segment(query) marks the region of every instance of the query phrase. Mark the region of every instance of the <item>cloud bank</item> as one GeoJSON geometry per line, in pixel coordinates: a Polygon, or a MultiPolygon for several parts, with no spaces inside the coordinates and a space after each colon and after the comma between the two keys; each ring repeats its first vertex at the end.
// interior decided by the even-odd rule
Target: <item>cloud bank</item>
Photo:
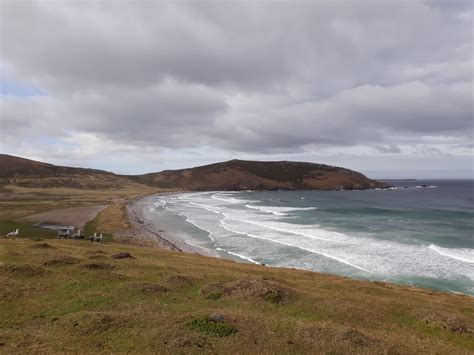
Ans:
{"type": "Polygon", "coordinates": [[[254,156],[263,158],[301,156],[316,160],[319,154],[328,157],[348,153],[369,157],[387,154],[461,157],[464,162],[472,151],[473,119],[472,4],[468,1],[264,2],[72,2],[10,1],[1,2],[1,79],[40,89],[41,95],[9,94],[1,96],[1,125],[2,149],[8,152],[61,162],[84,164],[90,159],[105,161],[113,154],[117,165],[132,173],[141,169],[123,160],[141,156],[153,157],[154,170],[171,165],[166,160],[182,159],[184,163],[213,161],[233,156],[254,156]]]}

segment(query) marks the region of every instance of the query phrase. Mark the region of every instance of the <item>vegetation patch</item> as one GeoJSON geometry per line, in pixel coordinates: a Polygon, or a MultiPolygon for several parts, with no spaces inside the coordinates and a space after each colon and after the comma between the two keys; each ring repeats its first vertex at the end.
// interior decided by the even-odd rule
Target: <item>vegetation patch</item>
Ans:
{"type": "Polygon", "coordinates": [[[205,348],[211,345],[207,340],[207,338],[202,336],[194,337],[187,337],[182,336],[184,337],[174,337],[170,342],[166,342],[166,344],[168,344],[174,347],[180,347],[178,348],[186,347],[190,347],[205,348]]]}
{"type": "Polygon", "coordinates": [[[237,332],[237,328],[233,325],[225,322],[215,322],[208,319],[208,317],[200,317],[193,320],[187,323],[187,327],[193,330],[198,331],[204,334],[212,336],[221,337],[229,336],[237,332]]]}
{"type": "Polygon", "coordinates": [[[289,301],[293,294],[293,292],[287,288],[280,285],[273,281],[262,279],[242,279],[235,282],[224,285],[224,295],[241,295],[257,297],[271,303],[280,304],[289,301]]]}
{"type": "Polygon", "coordinates": [[[89,257],[89,259],[96,260],[103,260],[109,258],[105,255],[101,254],[94,254],[89,257]]]}
{"type": "Polygon", "coordinates": [[[68,255],[59,255],[61,256],[56,256],[53,258],[46,260],[43,264],[43,265],[48,266],[56,266],[71,265],[79,263],[80,261],[79,259],[68,255]]]}
{"type": "Polygon", "coordinates": [[[110,264],[98,262],[99,263],[89,263],[84,265],[85,268],[92,270],[112,270],[116,267],[110,264]]]}
{"type": "Polygon", "coordinates": [[[197,282],[196,278],[187,276],[179,275],[172,275],[174,276],[170,276],[165,280],[165,284],[172,289],[179,289],[192,286],[197,282]]]}
{"type": "Polygon", "coordinates": [[[171,290],[159,284],[155,283],[149,283],[145,282],[141,283],[140,282],[136,282],[134,283],[130,283],[128,286],[129,288],[142,293],[159,294],[163,293],[168,292],[171,290]]]}
{"type": "Polygon", "coordinates": [[[447,314],[438,314],[430,314],[423,317],[423,320],[426,325],[432,326],[437,328],[449,331],[449,332],[462,334],[474,332],[474,325],[466,319],[462,319],[462,318],[447,314]]]}
{"type": "Polygon", "coordinates": [[[66,321],[69,327],[73,332],[78,333],[82,335],[97,334],[111,331],[118,328],[122,326],[124,322],[120,318],[117,314],[110,313],[106,312],[97,312],[85,311],[71,314],[66,321]]]}
{"type": "Polygon", "coordinates": [[[223,296],[224,292],[224,286],[220,283],[211,283],[204,285],[205,286],[201,289],[201,293],[206,299],[215,300],[219,299],[223,296]]]}
{"type": "Polygon", "coordinates": [[[126,252],[122,252],[112,255],[112,258],[116,259],[133,258],[133,257],[130,253],[126,252]]]}
{"type": "Polygon", "coordinates": [[[51,245],[43,242],[44,243],[37,243],[32,245],[32,248],[42,249],[46,249],[53,248],[51,245]]]}
{"type": "Polygon", "coordinates": [[[276,303],[276,304],[280,303],[284,300],[284,296],[282,292],[279,290],[270,290],[265,294],[261,297],[266,301],[272,303],[276,303]]]}
{"type": "Polygon", "coordinates": [[[43,276],[49,273],[48,271],[41,267],[33,265],[29,265],[26,264],[22,265],[6,265],[2,267],[4,270],[12,274],[20,276],[31,276],[29,277],[43,276]]]}
{"type": "Polygon", "coordinates": [[[366,335],[354,329],[350,328],[351,329],[345,329],[340,332],[336,337],[336,341],[341,342],[346,342],[357,346],[364,347],[368,346],[375,342],[374,340],[370,338],[366,335]]]}
{"type": "Polygon", "coordinates": [[[223,294],[222,292],[208,292],[210,293],[206,294],[205,298],[208,299],[212,300],[216,300],[221,298],[223,294]]]}

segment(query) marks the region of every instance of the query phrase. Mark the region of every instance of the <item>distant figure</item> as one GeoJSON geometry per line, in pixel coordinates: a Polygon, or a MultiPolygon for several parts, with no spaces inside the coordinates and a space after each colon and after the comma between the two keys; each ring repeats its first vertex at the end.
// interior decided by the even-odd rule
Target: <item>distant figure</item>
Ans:
{"type": "Polygon", "coordinates": [[[99,242],[102,241],[103,237],[102,232],[100,235],[95,237],[95,241],[99,242]]]}
{"type": "Polygon", "coordinates": [[[7,234],[8,237],[12,236],[15,237],[13,236],[18,236],[19,234],[19,229],[17,228],[16,230],[7,234]]]}
{"type": "Polygon", "coordinates": [[[84,237],[81,235],[81,231],[80,229],[76,232],[78,233],[73,234],[73,238],[76,239],[81,239],[84,237]]]}

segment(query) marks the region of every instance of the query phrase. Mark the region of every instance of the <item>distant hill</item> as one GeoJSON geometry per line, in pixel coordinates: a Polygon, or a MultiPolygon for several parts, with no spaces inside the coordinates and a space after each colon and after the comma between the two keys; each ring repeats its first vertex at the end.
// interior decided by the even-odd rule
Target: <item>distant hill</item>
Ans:
{"type": "Polygon", "coordinates": [[[176,188],[194,191],[229,190],[275,190],[279,189],[286,190],[308,189],[323,190],[385,188],[390,186],[385,183],[372,180],[362,174],[348,169],[326,165],[303,162],[281,161],[268,162],[262,161],[231,160],[230,161],[181,170],[169,170],[157,173],[153,173],[129,177],[136,181],[150,186],[162,188],[176,188]]]}
{"type": "Polygon", "coordinates": [[[43,188],[60,187],[86,189],[121,188],[128,185],[133,184],[130,180],[119,175],[100,170],[59,166],[4,154],[0,154],[0,185],[11,185],[36,188],[43,188]]]}
{"type": "Polygon", "coordinates": [[[164,189],[175,189],[195,191],[230,190],[291,190],[304,189],[327,190],[383,188],[390,186],[385,183],[372,180],[360,173],[347,169],[326,165],[302,162],[281,161],[271,162],[234,160],[187,169],[165,171],[134,176],[119,175],[100,170],[68,167],[54,165],[3,154],[0,157],[0,185],[14,185],[28,187],[66,187],[86,189],[95,189],[120,187],[130,184],[137,184],[164,189]]]}

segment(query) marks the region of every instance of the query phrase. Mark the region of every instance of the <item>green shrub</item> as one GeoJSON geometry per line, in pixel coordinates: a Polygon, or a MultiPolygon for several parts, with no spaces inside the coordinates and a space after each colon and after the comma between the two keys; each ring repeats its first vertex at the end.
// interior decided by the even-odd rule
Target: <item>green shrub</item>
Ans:
{"type": "Polygon", "coordinates": [[[283,298],[282,294],[280,292],[270,291],[263,296],[263,299],[268,302],[277,304],[278,303],[282,302],[283,298]]]}
{"type": "Polygon", "coordinates": [[[206,316],[205,317],[197,318],[190,321],[187,325],[190,329],[195,330],[207,335],[220,337],[229,336],[237,332],[236,327],[230,324],[223,322],[217,322],[209,321],[206,316]]]}
{"type": "Polygon", "coordinates": [[[212,292],[208,293],[205,297],[206,299],[215,300],[216,300],[222,297],[222,292],[212,292]]]}

